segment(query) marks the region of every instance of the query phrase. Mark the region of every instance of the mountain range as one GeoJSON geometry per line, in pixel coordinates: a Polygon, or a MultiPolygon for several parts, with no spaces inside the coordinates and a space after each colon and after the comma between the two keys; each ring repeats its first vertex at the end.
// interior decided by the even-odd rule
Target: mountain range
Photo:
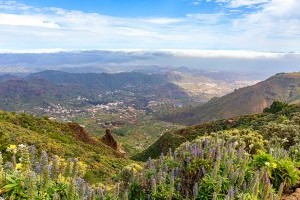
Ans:
{"type": "Polygon", "coordinates": [[[95,105],[111,101],[120,100],[134,104],[139,108],[141,103],[145,106],[151,101],[162,101],[167,100],[185,102],[198,102],[202,103],[214,97],[219,97],[228,93],[237,88],[252,84],[258,81],[253,79],[241,81],[242,76],[234,75],[229,79],[225,80],[220,79],[222,72],[199,72],[193,75],[190,69],[182,67],[175,70],[171,70],[155,73],[133,72],[125,72],[112,74],[104,73],[72,73],[52,70],[48,70],[29,74],[22,77],[13,75],[5,74],[0,76],[0,108],[9,111],[25,110],[30,111],[34,107],[47,107],[52,104],[59,104],[67,106],[72,106],[72,100],[79,98],[83,98],[87,101],[75,106],[91,105],[95,105]],[[103,94],[111,92],[118,93],[114,96],[103,98],[103,94]]]}

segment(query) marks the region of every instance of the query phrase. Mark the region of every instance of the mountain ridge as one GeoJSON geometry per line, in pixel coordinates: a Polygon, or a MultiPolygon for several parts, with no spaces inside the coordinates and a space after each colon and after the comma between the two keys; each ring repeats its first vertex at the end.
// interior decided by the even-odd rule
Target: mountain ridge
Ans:
{"type": "Polygon", "coordinates": [[[195,106],[182,111],[172,113],[169,115],[161,116],[160,119],[167,121],[192,125],[210,121],[213,120],[223,119],[237,116],[250,114],[254,114],[262,112],[264,108],[269,107],[275,100],[291,103],[298,103],[300,100],[300,73],[280,73],[254,85],[238,89],[233,92],[219,98],[214,98],[207,102],[199,106],[195,106]]]}

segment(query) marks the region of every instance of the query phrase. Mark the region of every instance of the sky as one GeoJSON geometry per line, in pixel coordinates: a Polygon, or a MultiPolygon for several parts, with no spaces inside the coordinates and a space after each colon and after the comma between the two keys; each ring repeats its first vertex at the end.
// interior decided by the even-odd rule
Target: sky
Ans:
{"type": "Polygon", "coordinates": [[[14,1],[0,0],[0,51],[6,51],[63,50],[85,50],[100,49],[104,50],[137,49],[148,49],[152,50],[171,49],[214,50],[241,50],[283,52],[300,52],[300,0],[37,0],[20,0],[14,1]]]}

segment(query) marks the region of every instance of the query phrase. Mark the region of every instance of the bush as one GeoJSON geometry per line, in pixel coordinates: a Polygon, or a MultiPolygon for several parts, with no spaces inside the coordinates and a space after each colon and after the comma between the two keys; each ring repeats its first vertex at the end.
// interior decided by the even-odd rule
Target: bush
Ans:
{"type": "Polygon", "coordinates": [[[278,101],[274,101],[270,107],[269,108],[265,108],[263,111],[263,112],[274,113],[274,114],[281,111],[285,108],[288,107],[288,104],[283,102],[278,101]]]}

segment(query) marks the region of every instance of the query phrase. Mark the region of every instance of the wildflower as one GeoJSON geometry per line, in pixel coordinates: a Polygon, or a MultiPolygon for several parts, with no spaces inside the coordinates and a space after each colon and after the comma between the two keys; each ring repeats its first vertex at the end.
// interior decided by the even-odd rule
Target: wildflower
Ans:
{"type": "Polygon", "coordinates": [[[73,178],[72,180],[71,178],[70,183],[67,194],[68,195],[68,199],[75,199],[75,182],[73,178]]]}
{"type": "Polygon", "coordinates": [[[22,149],[26,147],[26,145],[22,144],[20,144],[18,145],[19,149],[22,149]]]}
{"type": "Polygon", "coordinates": [[[233,144],[233,146],[238,146],[239,142],[238,144],[238,141],[235,141],[233,144]]]}
{"type": "Polygon", "coordinates": [[[196,199],[198,195],[198,185],[197,181],[194,185],[193,190],[193,195],[194,199],[196,199]]]}
{"type": "Polygon", "coordinates": [[[20,170],[22,168],[22,164],[21,163],[17,163],[15,167],[16,170],[20,170]]]}
{"type": "Polygon", "coordinates": [[[104,197],[104,192],[102,188],[99,188],[98,191],[98,195],[100,200],[102,200],[104,197]]]}
{"type": "Polygon", "coordinates": [[[36,176],[35,172],[28,172],[27,175],[27,184],[28,192],[27,190],[28,195],[28,199],[35,199],[36,187],[36,176]]]}
{"type": "Polygon", "coordinates": [[[205,176],[206,175],[206,171],[204,167],[202,167],[201,170],[203,176],[205,176]]]}
{"type": "Polygon", "coordinates": [[[152,193],[155,193],[156,191],[156,180],[153,176],[151,179],[151,187],[152,193]]]}
{"type": "Polygon", "coordinates": [[[267,166],[270,166],[270,163],[269,162],[265,162],[266,167],[267,166]]]}
{"type": "Polygon", "coordinates": [[[213,194],[213,200],[217,200],[217,193],[215,191],[213,194]]]}
{"type": "Polygon", "coordinates": [[[55,192],[52,198],[54,199],[52,200],[60,200],[60,199],[59,195],[55,192]]]}
{"type": "Polygon", "coordinates": [[[7,149],[7,151],[15,154],[17,151],[17,146],[15,145],[10,145],[7,149]]]}
{"type": "Polygon", "coordinates": [[[271,163],[270,167],[271,165],[271,169],[272,168],[276,169],[277,168],[277,164],[275,163],[271,163]]]}
{"type": "Polygon", "coordinates": [[[52,172],[51,174],[52,178],[57,178],[59,173],[59,158],[58,156],[54,156],[52,160],[52,172]]]}
{"type": "Polygon", "coordinates": [[[227,197],[229,199],[234,199],[235,193],[233,188],[230,188],[228,192],[227,197]]]}
{"type": "Polygon", "coordinates": [[[87,165],[84,163],[80,161],[78,163],[78,172],[80,176],[84,175],[85,172],[87,168],[87,165]]]}
{"type": "Polygon", "coordinates": [[[23,169],[22,168],[23,172],[24,172],[29,170],[31,166],[29,165],[31,165],[30,160],[30,158],[27,146],[20,144],[22,145],[19,145],[20,150],[21,154],[20,162],[22,163],[23,169]]]}

